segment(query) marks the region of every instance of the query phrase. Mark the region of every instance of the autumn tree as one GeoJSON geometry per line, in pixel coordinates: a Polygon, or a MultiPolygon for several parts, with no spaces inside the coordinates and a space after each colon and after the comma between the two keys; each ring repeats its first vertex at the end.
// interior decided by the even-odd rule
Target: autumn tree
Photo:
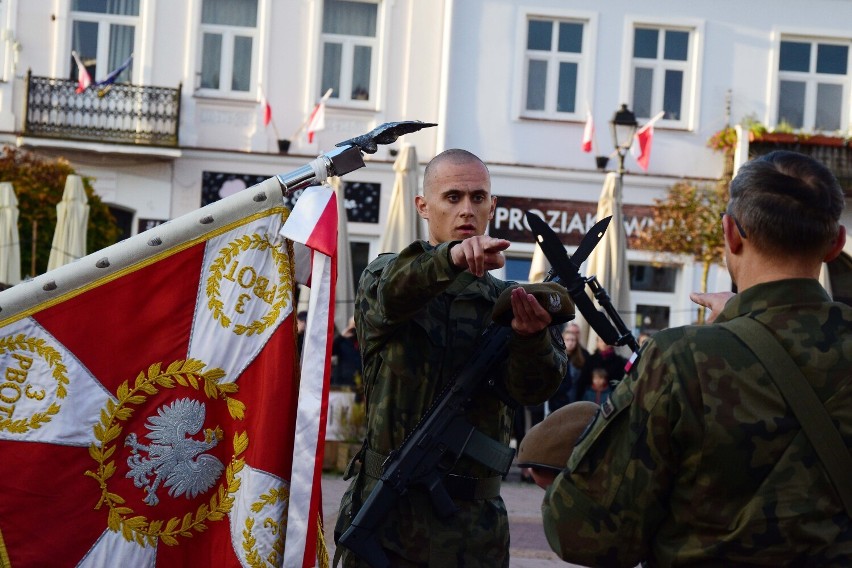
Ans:
{"type": "MultiPolygon", "coordinates": [[[[714,264],[722,264],[724,259],[724,240],[720,219],[721,213],[725,211],[728,199],[728,182],[724,180],[714,185],[705,184],[695,185],[685,181],[680,181],[670,188],[665,198],[655,200],[653,223],[639,235],[637,244],[643,249],[665,253],[690,255],[703,265],[701,284],[701,291],[706,292],[710,266],[714,264]]],[[[699,307],[698,319],[701,323],[704,319],[704,309],[699,307]]]]}
{"type": "MultiPolygon", "coordinates": [[[[65,158],[49,159],[28,150],[7,146],[0,153],[0,181],[12,182],[18,202],[19,212],[19,232],[21,248],[22,274],[33,276],[46,272],[56,221],[56,206],[62,198],[67,176],[76,172],[65,158]],[[35,251],[35,263],[32,258],[33,247],[35,251]],[[35,275],[32,269],[35,265],[35,275]]],[[[120,231],[107,205],[96,195],[88,178],[82,179],[90,208],[87,235],[87,252],[93,252],[114,243],[118,238],[120,231]]]]}

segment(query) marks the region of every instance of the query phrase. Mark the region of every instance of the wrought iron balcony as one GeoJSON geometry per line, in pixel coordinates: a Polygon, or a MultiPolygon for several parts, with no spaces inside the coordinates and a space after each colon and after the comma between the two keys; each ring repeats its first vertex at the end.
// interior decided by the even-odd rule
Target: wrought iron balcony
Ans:
{"type": "Polygon", "coordinates": [[[177,147],[180,112],[181,89],[125,84],[114,84],[99,92],[93,86],[81,93],[76,93],[77,82],[73,80],[34,76],[28,71],[24,133],[28,136],[137,145],[177,147]]]}

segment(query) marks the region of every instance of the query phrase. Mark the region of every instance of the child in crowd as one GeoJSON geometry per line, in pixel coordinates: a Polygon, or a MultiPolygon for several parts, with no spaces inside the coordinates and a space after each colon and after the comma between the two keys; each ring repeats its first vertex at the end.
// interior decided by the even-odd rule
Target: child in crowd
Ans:
{"type": "Polygon", "coordinates": [[[583,400],[594,402],[598,404],[603,404],[606,400],[612,390],[609,382],[607,370],[600,368],[596,368],[592,370],[592,379],[590,387],[586,391],[583,400]]]}

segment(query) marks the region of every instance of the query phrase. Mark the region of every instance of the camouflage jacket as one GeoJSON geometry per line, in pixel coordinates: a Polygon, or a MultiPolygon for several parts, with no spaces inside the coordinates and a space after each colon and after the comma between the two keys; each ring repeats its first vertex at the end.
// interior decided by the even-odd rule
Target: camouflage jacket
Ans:
{"type": "MultiPolygon", "coordinates": [[[[367,445],[371,450],[386,455],[400,446],[443,389],[476,350],[484,329],[490,324],[492,308],[499,294],[510,285],[487,274],[480,279],[451,265],[448,242],[435,247],[418,240],[397,255],[383,255],[371,263],[362,275],[356,297],[356,327],[364,366],[365,396],[367,403],[367,445]]],[[[396,512],[385,524],[382,545],[397,554],[430,565],[466,565],[499,566],[508,561],[508,524],[502,499],[456,502],[461,509],[453,518],[441,522],[433,517],[428,499],[417,490],[402,498],[396,512]]],[[[501,377],[510,395],[521,404],[540,404],[556,390],[566,369],[566,358],[560,334],[545,332],[526,338],[514,335],[510,340],[508,361],[501,377]]],[[[505,444],[509,442],[513,412],[492,393],[484,391],[467,412],[470,422],[486,435],[505,444]]],[[[474,477],[495,476],[495,472],[463,456],[451,473],[474,477]]],[[[366,499],[376,480],[362,478],[361,498],[366,499]]]]}
{"type": "MultiPolygon", "coordinates": [[[[639,363],[612,394],[571,455],[567,467],[548,490],[542,507],[546,534],[551,547],[567,561],[602,566],[635,566],[641,559],[654,566],[729,566],[738,564],[848,566],[852,563],[852,524],[813,449],[782,396],[753,354],[728,329],[716,324],[675,328],[660,332],[646,343],[639,363]]],[[[852,437],[852,308],[831,301],[816,280],[796,279],[757,285],[734,297],[717,317],[717,324],[747,316],[767,325],[803,372],[851,449],[852,437]]]]}

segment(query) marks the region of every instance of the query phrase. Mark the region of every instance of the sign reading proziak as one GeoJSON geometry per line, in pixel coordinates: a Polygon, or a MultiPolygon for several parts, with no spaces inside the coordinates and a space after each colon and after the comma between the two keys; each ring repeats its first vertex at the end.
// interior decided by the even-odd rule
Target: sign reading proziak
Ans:
{"type": "MultiPolygon", "coordinates": [[[[489,236],[506,239],[515,242],[535,242],[534,237],[525,219],[525,213],[529,210],[543,218],[560,237],[563,243],[568,246],[576,246],[596,221],[597,203],[515,197],[498,197],[496,211],[489,227],[489,236]]],[[[630,249],[635,247],[635,238],[640,232],[653,223],[653,206],[623,205],[625,235],[630,249]]]]}

